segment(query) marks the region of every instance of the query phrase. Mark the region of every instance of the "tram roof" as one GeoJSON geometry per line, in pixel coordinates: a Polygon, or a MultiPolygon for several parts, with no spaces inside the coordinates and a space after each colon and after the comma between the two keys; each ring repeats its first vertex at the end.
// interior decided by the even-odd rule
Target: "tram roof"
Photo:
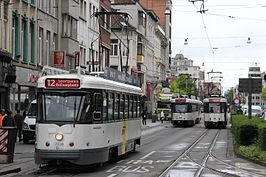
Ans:
{"type": "Polygon", "coordinates": [[[45,80],[48,79],[54,79],[71,80],[71,79],[80,81],[80,87],[78,88],[73,88],[76,89],[97,89],[110,90],[122,92],[126,92],[134,94],[138,94],[141,95],[142,93],[142,91],[140,87],[138,87],[131,85],[118,82],[102,78],[102,77],[93,76],[89,75],[67,74],[61,74],[59,75],[55,75],[43,76],[38,79],[38,83],[37,87],[39,88],[56,89],[60,90],[67,89],[72,89],[70,88],[55,88],[57,87],[51,88],[47,88],[45,85],[45,80]]]}
{"type": "Polygon", "coordinates": [[[170,101],[173,103],[183,103],[181,102],[186,103],[184,102],[189,103],[196,103],[201,104],[203,103],[199,100],[187,98],[174,98],[170,101]]]}
{"type": "Polygon", "coordinates": [[[216,97],[211,97],[209,98],[205,98],[203,101],[204,103],[209,102],[223,102],[227,103],[227,99],[226,98],[216,97]]]}

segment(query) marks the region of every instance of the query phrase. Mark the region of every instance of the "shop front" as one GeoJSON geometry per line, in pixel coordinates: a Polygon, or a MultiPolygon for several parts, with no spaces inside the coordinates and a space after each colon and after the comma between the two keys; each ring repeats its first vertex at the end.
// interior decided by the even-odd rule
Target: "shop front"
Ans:
{"type": "Polygon", "coordinates": [[[10,109],[10,100],[9,96],[10,90],[11,85],[15,82],[16,79],[15,68],[12,64],[12,55],[9,53],[0,49],[0,109],[10,109]]]}
{"type": "Polygon", "coordinates": [[[29,68],[17,67],[16,70],[17,75],[16,84],[12,87],[10,92],[11,106],[12,110],[17,110],[17,109],[21,110],[25,110],[30,102],[35,99],[36,99],[36,90],[37,82],[40,76],[40,72],[37,70],[31,69],[29,68]]]}

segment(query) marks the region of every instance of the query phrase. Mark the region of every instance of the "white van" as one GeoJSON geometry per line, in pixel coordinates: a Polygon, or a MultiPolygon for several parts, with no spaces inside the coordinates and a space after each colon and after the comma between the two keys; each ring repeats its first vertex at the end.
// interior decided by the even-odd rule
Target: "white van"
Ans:
{"type": "Polygon", "coordinates": [[[36,100],[33,100],[30,104],[28,110],[26,112],[26,116],[24,120],[23,128],[22,129],[23,139],[23,143],[28,144],[30,140],[35,140],[35,129],[36,125],[37,109],[37,104],[36,100]]]}
{"type": "MultiPolygon", "coordinates": [[[[251,110],[251,116],[255,116],[260,117],[262,116],[262,108],[260,106],[256,106],[252,105],[251,110]]],[[[248,115],[248,109],[247,107],[245,114],[247,117],[248,115]]]]}

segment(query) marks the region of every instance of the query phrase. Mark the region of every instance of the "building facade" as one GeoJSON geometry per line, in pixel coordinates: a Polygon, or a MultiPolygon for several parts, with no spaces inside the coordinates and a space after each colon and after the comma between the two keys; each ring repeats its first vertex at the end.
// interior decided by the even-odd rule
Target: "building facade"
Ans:
{"type": "Polygon", "coordinates": [[[172,0],[155,0],[157,1],[151,0],[139,0],[140,4],[145,8],[149,10],[153,10],[159,18],[159,22],[162,26],[165,32],[165,35],[167,39],[168,45],[167,44],[166,57],[167,57],[165,63],[166,61],[165,69],[167,72],[167,76],[170,76],[171,55],[172,54],[171,49],[171,42],[172,20],[172,0]]]}
{"type": "Polygon", "coordinates": [[[205,75],[203,70],[202,72],[199,66],[194,66],[193,64],[193,60],[191,60],[187,58],[184,57],[183,54],[176,54],[176,55],[171,61],[171,75],[176,77],[182,74],[186,74],[191,76],[191,77],[195,82],[196,85],[198,89],[198,95],[200,95],[202,97],[203,88],[203,84],[205,79],[204,75],[205,75]]]}

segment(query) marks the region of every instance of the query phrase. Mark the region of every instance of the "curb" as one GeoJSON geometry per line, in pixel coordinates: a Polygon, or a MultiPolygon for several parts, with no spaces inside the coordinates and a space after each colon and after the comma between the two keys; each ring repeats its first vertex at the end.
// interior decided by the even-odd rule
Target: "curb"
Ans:
{"type": "Polygon", "coordinates": [[[7,171],[2,171],[0,172],[0,176],[5,175],[12,173],[17,173],[21,171],[21,168],[13,168],[15,169],[5,170],[7,171]]]}

